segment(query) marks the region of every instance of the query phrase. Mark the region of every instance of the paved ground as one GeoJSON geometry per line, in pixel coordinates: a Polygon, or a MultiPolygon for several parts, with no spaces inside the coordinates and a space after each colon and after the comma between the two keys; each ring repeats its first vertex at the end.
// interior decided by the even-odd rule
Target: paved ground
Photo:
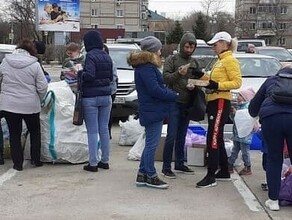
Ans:
{"type": "MultiPolygon", "coordinates": [[[[218,182],[217,188],[197,189],[194,184],[206,174],[206,167],[193,167],[196,175],[188,175],[178,174],[176,179],[172,180],[164,179],[171,186],[167,191],[135,186],[135,179],[139,162],[135,161],[128,161],[127,157],[130,147],[120,146],[118,144],[120,129],[117,122],[113,128],[113,134],[110,170],[101,170],[97,173],[89,173],[82,170],[83,164],[76,165],[66,164],[47,164],[39,168],[33,168],[27,161],[22,172],[18,172],[12,169],[12,161],[7,159],[5,165],[0,166],[0,220],[36,219],[48,220],[55,219],[59,220],[78,219],[94,220],[98,219],[131,220],[177,220],[181,219],[188,220],[200,219],[217,220],[242,220],[291,219],[292,213],[292,207],[282,207],[279,212],[267,211],[263,205],[267,197],[267,193],[261,190],[260,185],[265,179],[261,166],[261,152],[252,150],[251,155],[253,175],[242,178],[235,173],[232,177],[232,181],[226,182],[218,182]]],[[[156,169],[160,174],[162,162],[156,162],[156,169]]],[[[52,67],[56,73],[53,77],[58,76],[59,68],[52,67]]]]}

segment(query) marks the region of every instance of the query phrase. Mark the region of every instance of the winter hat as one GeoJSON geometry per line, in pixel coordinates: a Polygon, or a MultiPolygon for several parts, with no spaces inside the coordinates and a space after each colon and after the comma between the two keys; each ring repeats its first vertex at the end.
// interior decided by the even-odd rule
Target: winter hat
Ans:
{"type": "Polygon", "coordinates": [[[220,32],[219,32],[215,34],[213,38],[209,41],[208,40],[207,44],[212,45],[221,40],[225,41],[229,43],[231,42],[232,38],[230,34],[224,31],[220,32]]]}
{"type": "Polygon", "coordinates": [[[46,46],[44,42],[40,41],[34,41],[34,44],[38,54],[44,54],[46,50],[46,46]]]}
{"type": "Polygon", "coordinates": [[[86,52],[87,52],[95,48],[102,50],[103,48],[103,40],[101,36],[100,32],[96,31],[89,31],[84,35],[84,39],[83,37],[86,52]]]}
{"type": "Polygon", "coordinates": [[[244,88],[240,90],[239,89],[239,94],[243,97],[245,101],[252,101],[250,100],[254,97],[255,93],[256,92],[252,89],[254,88],[249,87],[248,88],[244,88]]]}
{"type": "Polygon", "coordinates": [[[142,50],[152,52],[156,52],[162,48],[162,42],[161,44],[160,40],[153,36],[150,36],[143,38],[140,43],[140,46],[142,50]]]}

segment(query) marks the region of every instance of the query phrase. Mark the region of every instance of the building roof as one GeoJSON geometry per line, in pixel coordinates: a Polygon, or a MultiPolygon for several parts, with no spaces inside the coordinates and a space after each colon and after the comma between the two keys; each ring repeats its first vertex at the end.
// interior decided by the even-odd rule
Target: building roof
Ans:
{"type": "Polygon", "coordinates": [[[157,11],[148,10],[148,21],[166,21],[170,19],[165,18],[165,17],[158,14],[157,11]]]}

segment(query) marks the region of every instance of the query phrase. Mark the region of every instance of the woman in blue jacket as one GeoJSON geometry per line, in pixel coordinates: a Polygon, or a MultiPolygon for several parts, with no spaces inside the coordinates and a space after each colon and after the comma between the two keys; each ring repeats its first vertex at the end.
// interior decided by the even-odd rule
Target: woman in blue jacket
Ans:
{"type": "MultiPolygon", "coordinates": [[[[284,140],[286,139],[288,148],[290,155],[290,160],[292,160],[292,131],[291,127],[292,121],[292,104],[279,103],[272,98],[273,89],[275,88],[275,84],[281,75],[286,75],[292,77],[292,68],[287,67],[280,70],[277,75],[269,78],[264,82],[250,103],[249,108],[249,112],[252,117],[260,116],[259,118],[261,125],[264,142],[267,148],[267,154],[266,173],[268,188],[268,195],[269,199],[264,204],[271,210],[275,211],[279,210],[279,205],[278,201],[281,179],[281,173],[283,161],[283,152],[284,140]]],[[[289,92],[290,88],[283,88],[289,92]]],[[[291,81],[292,79],[286,79],[291,81]]]]}
{"type": "Polygon", "coordinates": [[[132,52],[128,58],[128,63],[135,68],[135,82],[138,95],[139,115],[140,124],[145,127],[146,138],[144,151],[143,151],[136,181],[136,186],[148,186],[163,189],[168,188],[167,184],[158,178],[154,165],[155,152],[158,146],[160,140],[163,122],[167,115],[168,109],[168,103],[176,100],[177,96],[177,93],[165,87],[163,83],[162,75],[158,68],[161,67],[161,59],[160,59],[162,44],[158,39],[152,36],[144,38],[141,42],[141,51],[132,52]]]}
{"type": "Polygon", "coordinates": [[[85,34],[84,39],[85,50],[87,51],[84,68],[82,72],[82,86],[83,95],[82,93],[83,100],[82,104],[84,113],[84,119],[87,130],[89,153],[89,164],[84,166],[84,170],[93,172],[97,172],[98,168],[109,169],[109,162],[110,140],[108,125],[112,103],[111,96],[112,90],[111,85],[112,79],[113,81],[112,61],[110,57],[103,49],[103,41],[99,32],[95,31],[90,31],[85,34]],[[97,162],[98,138],[98,133],[99,135],[102,154],[100,163],[97,162]]]}

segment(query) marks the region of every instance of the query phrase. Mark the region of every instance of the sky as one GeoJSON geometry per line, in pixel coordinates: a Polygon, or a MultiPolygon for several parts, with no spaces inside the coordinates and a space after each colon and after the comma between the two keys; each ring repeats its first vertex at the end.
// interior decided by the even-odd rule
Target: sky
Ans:
{"type": "MultiPolygon", "coordinates": [[[[155,10],[160,14],[166,17],[171,18],[180,18],[186,15],[190,12],[203,10],[201,3],[201,2],[205,0],[149,0],[149,3],[148,8],[153,11],[155,11],[155,10]]],[[[234,13],[235,7],[235,0],[224,0],[226,7],[226,8],[222,9],[225,11],[234,13]]]]}

